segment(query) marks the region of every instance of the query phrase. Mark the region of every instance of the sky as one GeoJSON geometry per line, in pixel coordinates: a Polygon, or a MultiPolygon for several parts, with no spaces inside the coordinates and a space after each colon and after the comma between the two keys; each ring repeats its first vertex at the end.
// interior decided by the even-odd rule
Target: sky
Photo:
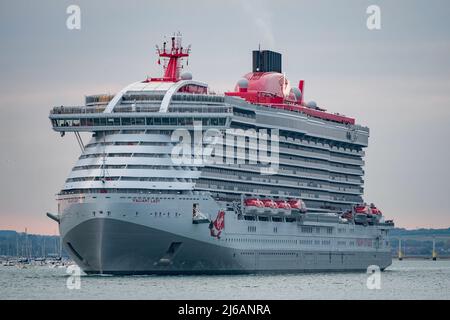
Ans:
{"type": "Polygon", "coordinates": [[[49,110],[55,105],[82,105],[86,94],[115,93],[130,83],[161,74],[161,67],[156,64],[155,46],[178,30],[182,32],[185,44],[193,44],[189,67],[194,79],[207,82],[212,90],[219,92],[231,90],[242,75],[251,70],[251,51],[258,48],[275,50],[283,54],[283,70],[293,84],[305,78],[305,100],[315,100],[321,107],[356,118],[357,123],[370,127],[369,147],[365,159],[365,201],[377,203],[387,218],[393,218],[398,228],[450,228],[450,168],[450,2],[445,0],[415,1],[398,0],[394,1],[361,0],[271,1],[129,1],[0,0],[0,229],[12,229],[34,233],[57,234],[57,225],[45,216],[45,212],[56,212],[55,194],[59,191],[80,153],[74,135],[62,137],[52,130],[48,118],[49,110]],[[368,30],[366,23],[368,16],[366,10],[369,5],[378,5],[381,11],[381,30],[368,30]],[[66,7],[77,4],[81,11],[81,29],[68,30],[66,7]]]}

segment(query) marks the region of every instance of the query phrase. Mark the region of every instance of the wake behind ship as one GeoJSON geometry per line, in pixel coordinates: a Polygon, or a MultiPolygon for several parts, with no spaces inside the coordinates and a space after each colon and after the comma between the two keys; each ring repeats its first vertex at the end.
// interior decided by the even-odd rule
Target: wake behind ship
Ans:
{"type": "Polygon", "coordinates": [[[298,86],[292,86],[282,73],[281,54],[271,51],[253,51],[253,70],[238,81],[233,91],[222,94],[213,93],[205,82],[194,80],[189,72],[181,72],[190,53],[190,47],[183,48],[179,34],[156,49],[165,75],[131,84],[116,94],[87,96],[84,106],[62,106],[53,108],[49,116],[54,130],[64,135],[73,131],[82,152],[58,196],[58,213],[47,215],[58,222],[63,246],[70,256],[86,273],[115,274],[167,274],[283,272],[364,270],[372,264],[383,270],[392,263],[388,233],[393,226],[373,204],[367,205],[363,202],[364,150],[368,144],[369,129],[355,123],[353,118],[328,112],[313,102],[304,103],[304,81],[300,80],[298,86]],[[92,132],[92,139],[85,145],[79,132],[92,132]]]}

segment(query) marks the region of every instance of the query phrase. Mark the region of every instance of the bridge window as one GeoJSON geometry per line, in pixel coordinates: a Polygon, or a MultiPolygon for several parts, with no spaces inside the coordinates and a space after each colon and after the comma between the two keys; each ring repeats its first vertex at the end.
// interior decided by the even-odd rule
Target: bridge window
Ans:
{"type": "Polygon", "coordinates": [[[106,119],[104,118],[93,118],[93,125],[95,126],[99,126],[106,125],[106,119]]]}
{"type": "Polygon", "coordinates": [[[120,118],[108,118],[107,121],[107,125],[112,126],[116,126],[120,125],[120,118]]]}
{"type": "Polygon", "coordinates": [[[53,126],[59,127],[82,126],[129,126],[138,125],[142,126],[146,125],[153,126],[151,125],[177,126],[190,126],[194,124],[194,121],[201,122],[203,126],[222,126],[226,124],[226,118],[200,118],[184,117],[176,118],[178,117],[164,118],[144,118],[125,117],[121,118],[92,118],[60,119],[52,120],[53,126]]]}

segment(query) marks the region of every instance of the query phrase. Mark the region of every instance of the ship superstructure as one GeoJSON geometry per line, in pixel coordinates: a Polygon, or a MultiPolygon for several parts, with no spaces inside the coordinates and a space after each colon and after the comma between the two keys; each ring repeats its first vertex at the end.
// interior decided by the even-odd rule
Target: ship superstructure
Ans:
{"type": "Polygon", "coordinates": [[[182,72],[181,60],[189,57],[190,47],[184,48],[178,34],[156,51],[165,71],[163,76],[133,83],[114,95],[96,95],[86,97],[85,105],[73,107],[63,106],[53,108],[50,114],[53,129],[62,134],[74,132],[83,151],[58,195],[58,214],[48,214],[59,223],[64,248],[86,273],[136,274],[141,273],[218,273],[350,270],[364,270],[370,265],[378,265],[382,270],[391,264],[388,231],[394,224],[385,220],[378,208],[363,204],[364,149],[368,143],[369,129],[355,123],[353,118],[328,112],[313,102],[304,103],[304,80],[293,88],[281,70],[281,54],[258,50],[253,52],[253,71],[238,81],[233,91],[221,95],[211,92],[206,83],[194,80],[189,72],[182,72]],[[92,132],[92,139],[84,146],[79,132],[92,132]]]}

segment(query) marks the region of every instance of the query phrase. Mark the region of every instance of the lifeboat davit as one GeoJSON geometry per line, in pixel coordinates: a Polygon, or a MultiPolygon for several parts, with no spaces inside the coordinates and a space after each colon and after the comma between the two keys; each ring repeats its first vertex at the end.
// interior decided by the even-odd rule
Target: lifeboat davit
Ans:
{"type": "Polygon", "coordinates": [[[380,210],[372,203],[369,208],[369,212],[368,217],[369,222],[374,223],[380,221],[382,214],[380,210]]]}
{"type": "Polygon", "coordinates": [[[346,213],[343,213],[341,217],[348,220],[352,220],[353,218],[353,214],[351,210],[348,211],[344,212],[346,213]]]}
{"type": "Polygon", "coordinates": [[[360,205],[356,205],[353,207],[354,219],[355,223],[367,225],[368,224],[368,220],[369,208],[366,204],[358,204],[360,205]]]}

